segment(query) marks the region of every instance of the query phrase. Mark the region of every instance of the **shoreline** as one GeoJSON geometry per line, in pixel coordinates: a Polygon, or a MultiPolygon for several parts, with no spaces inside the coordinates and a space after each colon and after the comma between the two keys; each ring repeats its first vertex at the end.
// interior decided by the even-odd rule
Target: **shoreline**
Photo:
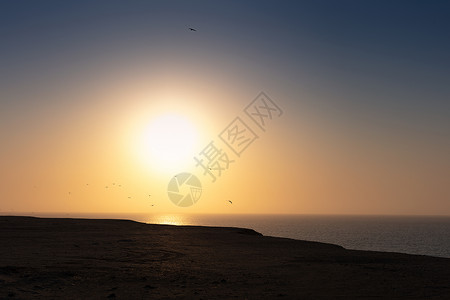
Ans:
{"type": "Polygon", "coordinates": [[[251,228],[267,236],[291,238],[301,240],[317,241],[341,245],[347,249],[402,253],[450,258],[450,244],[447,237],[450,232],[450,217],[410,216],[406,217],[390,216],[368,216],[354,215],[350,216],[330,215],[276,215],[272,214],[258,215],[212,214],[173,214],[151,213],[129,214],[114,214],[103,213],[99,214],[52,214],[48,215],[34,214],[25,214],[23,215],[45,218],[73,218],[96,219],[126,219],[149,224],[196,225],[204,226],[235,227],[251,228]]]}
{"type": "Polygon", "coordinates": [[[168,299],[178,298],[207,299],[217,298],[226,299],[234,298],[267,299],[282,297],[287,299],[348,298],[444,299],[450,297],[450,258],[375,251],[349,250],[337,245],[317,242],[265,236],[251,229],[211,226],[146,224],[128,220],[108,219],[48,218],[10,216],[0,216],[0,240],[5,241],[0,248],[0,298],[22,299],[27,298],[80,298],[91,299],[114,298],[120,299],[137,298],[168,299]]]}

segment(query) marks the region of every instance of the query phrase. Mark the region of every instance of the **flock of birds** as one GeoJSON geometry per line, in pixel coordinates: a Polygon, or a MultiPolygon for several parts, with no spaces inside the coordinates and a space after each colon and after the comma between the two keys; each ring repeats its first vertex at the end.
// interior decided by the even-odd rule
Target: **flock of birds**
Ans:
{"type": "MultiPolygon", "coordinates": [[[[112,187],[116,187],[121,188],[122,186],[122,184],[117,184],[114,182],[110,185],[112,186],[108,185],[104,186],[105,191],[107,188],[108,190],[112,188],[112,187]]],[[[127,196],[128,199],[132,199],[134,197],[130,196],[127,196]]],[[[70,190],[68,193],[69,196],[73,194],[72,193],[70,190]]],[[[91,186],[89,183],[86,183],[86,187],[91,186]]],[[[153,195],[149,194],[148,193],[148,197],[150,197],[153,195]]],[[[155,204],[151,204],[151,206],[155,206],[155,204]]]]}
{"type": "MultiPolygon", "coordinates": [[[[112,183],[112,186],[119,187],[119,188],[123,186],[120,184],[112,183]]],[[[103,188],[106,189],[110,189],[110,187],[111,186],[107,185],[103,188]]],[[[72,193],[70,190],[68,193],[69,196],[73,194],[72,193]]],[[[232,204],[234,203],[230,200],[226,200],[231,204],[232,204]]],[[[131,199],[132,199],[132,196],[129,196],[126,198],[131,199]]],[[[86,186],[90,186],[90,184],[88,183],[86,183],[86,186]]],[[[148,195],[149,198],[153,195],[149,194],[148,195]]],[[[151,204],[152,207],[156,205],[155,204],[151,204]]]]}

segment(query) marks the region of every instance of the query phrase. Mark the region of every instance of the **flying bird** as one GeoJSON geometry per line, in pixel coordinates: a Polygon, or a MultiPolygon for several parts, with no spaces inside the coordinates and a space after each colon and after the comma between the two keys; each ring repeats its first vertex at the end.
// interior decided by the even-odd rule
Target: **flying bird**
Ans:
{"type": "Polygon", "coordinates": [[[190,31],[197,31],[197,30],[193,28],[189,28],[190,31]]]}
{"type": "Polygon", "coordinates": [[[232,201],[230,200],[227,201],[231,204],[232,204],[232,201]]]}

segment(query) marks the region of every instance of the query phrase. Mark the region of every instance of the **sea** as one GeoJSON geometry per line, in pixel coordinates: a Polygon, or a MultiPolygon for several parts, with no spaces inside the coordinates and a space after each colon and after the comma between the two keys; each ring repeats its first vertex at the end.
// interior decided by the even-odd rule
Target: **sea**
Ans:
{"type": "Polygon", "coordinates": [[[271,236],[336,244],[348,249],[394,252],[450,258],[450,216],[369,216],[347,215],[251,215],[237,214],[233,215],[203,214],[194,215],[174,214],[91,214],[81,213],[77,214],[29,213],[24,215],[43,217],[88,218],[115,219],[125,219],[154,224],[209,226],[236,227],[250,228],[267,236],[271,236]]]}

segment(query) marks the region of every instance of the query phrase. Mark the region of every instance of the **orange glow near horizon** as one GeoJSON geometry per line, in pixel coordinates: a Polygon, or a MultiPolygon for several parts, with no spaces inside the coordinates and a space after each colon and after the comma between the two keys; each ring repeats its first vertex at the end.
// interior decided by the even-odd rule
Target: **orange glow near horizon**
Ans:
{"type": "Polygon", "coordinates": [[[234,98],[241,99],[240,103],[226,102],[227,97],[219,98],[225,109],[213,102],[221,92],[212,89],[203,95],[197,93],[158,98],[127,90],[118,93],[113,89],[101,97],[94,110],[77,110],[68,115],[54,117],[54,124],[39,123],[8,136],[10,140],[15,141],[14,147],[3,149],[9,159],[3,163],[4,171],[1,175],[2,199],[12,199],[2,203],[0,210],[4,212],[90,212],[209,213],[319,213],[382,214],[387,208],[394,214],[423,212],[433,214],[420,199],[433,196],[432,202],[445,197],[445,182],[432,181],[418,175],[432,170],[443,178],[448,170],[445,164],[438,165],[419,163],[414,155],[406,156],[404,146],[393,150],[388,143],[379,143],[375,149],[367,140],[359,140],[344,132],[340,137],[330,135],[320,121],[311,114],[291,115],[280,94],[277,99],[287,112],[267,133],[259,132],[260,137],[214,184],[195,165],[194,157],[237,115],[241,113],[245,104],[252,100],[245,92],[235,92],[234,98]],[[141,152],[142,135],[152,122],[156,133],[168,120],[178,124],[159,137],[170,135],[179,127],[185,136],[177,137],[183,145],[189,142],[189,147],[182,148],[182,160],[172,165],[165,160],[164,153],[141,152]],[[193,207],[182,208],[175,206],[167,197],[167,185],[171,178],[179,172],[192,172],[202,180],[203,192],[200,200],[193,207]],[[421,184],[428,184],[436,193],[415,189],[421,184]],[[294,130],[291,124],[301,116],[302,125],[294,130]],[[393,198],[404,207],[389,205],[393,198]],[[110,99],[107,106],[103,103],[105,98],[110,99]],[[185,129],[189,129],[192,136],[186,135],[185,129]]]}

